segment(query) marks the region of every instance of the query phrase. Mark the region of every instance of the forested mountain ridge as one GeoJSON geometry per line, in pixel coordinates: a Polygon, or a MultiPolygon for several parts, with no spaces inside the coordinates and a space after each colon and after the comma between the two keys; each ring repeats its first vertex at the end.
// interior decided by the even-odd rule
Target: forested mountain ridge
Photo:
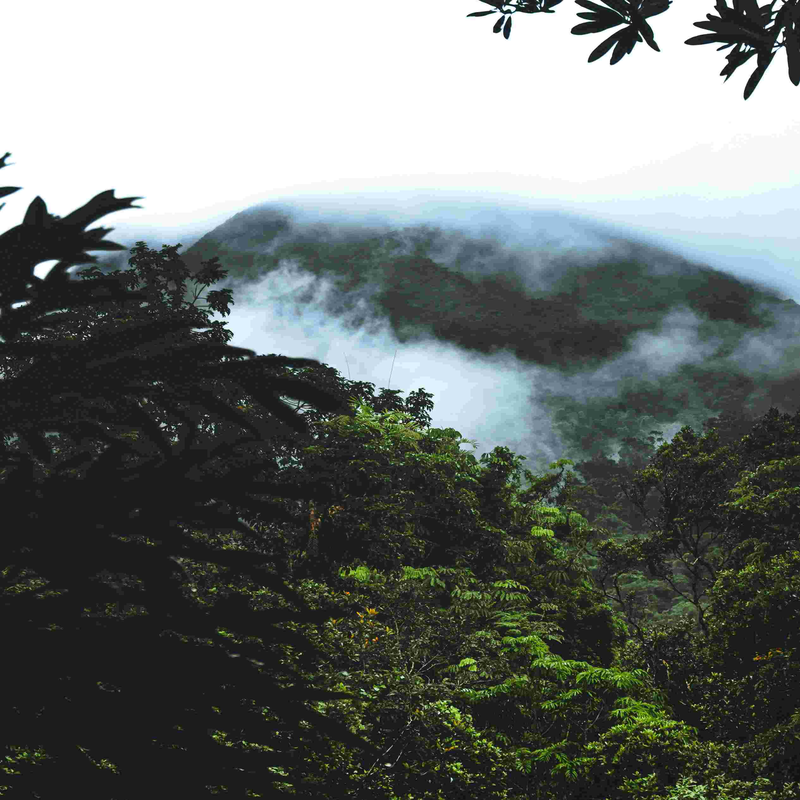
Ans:
{"type": "Polygon", "coordinates": [[[521,438],[516,449],[541,467],[562,456],[578,461],[601,454],[610,456],[627,435],[646,442],[649,430],[675,431],[687,423],[699,431],[706,420],[727,411],[760,416],[772,407],[793,414],[800,382],[792,347],[800,331],[800,306],[765,287],[635,240],[613,239],[610,249],[556,253],[524,246],[514,240],[431,224],[399,226],[347,224],[346,217],[307,222],[297,208],[267,204],[242,211],[194,243],[181,257],[192,272],[202,260],[219,256],[242,296],[254,294],[265,277],[287,270],[303,278],[298,287],[280,296],[277,307],[304,309],[309,302],[319,303],[322,318],[336,318],[350,331],[385,324],[402,346],[432,339],[466,355],[496,359],[499,367],[510,353],[529,380],[531,397],[530,420],[524,421],[537,436],[521,438]],[[537,407],[542,409],[552,429],[542,429],[537,407]]]}

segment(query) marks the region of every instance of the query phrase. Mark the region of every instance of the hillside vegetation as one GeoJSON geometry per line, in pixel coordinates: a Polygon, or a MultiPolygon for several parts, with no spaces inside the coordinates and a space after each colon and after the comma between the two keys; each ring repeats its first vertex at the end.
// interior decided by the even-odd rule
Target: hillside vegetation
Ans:
{"type": "MultiPolygon", "coordinates": [[[[563,472],[570,460],[555,461],[548,473],[534,476],[508,448],[498,447],[479,461],[458,447],[464,440],[456,429],[430,429],[431,395],[421,390],[401,401],[396,390],[375,397],[373,384],[346,381],[326,365],[285,371],[352,399],[354,417],[308,412],[314,436],[280,435],[215,462],[211,475],[248,465],[254,474],[292,486],[321,478],[331,489],[331,503],[275,499],[294,520],[279,524],[248,516],[253,537],[228,529],[184,529],[186,536],[252,554],[254,564],[268,559],[277,575],[330,618],[318,625],[282,624],[315,642],[315,656],[290,646],[272,649],[257,637],[238,635],[235,627],[219,628],[208,646],[226,642],[267,676],[291,669],[321,689],[346,692],[351,698],[309,705],[377,746],[383,757],[374,762],[309,725],[301,735],[285,729],[270,709],[270,697],[253,696],[249,703],[271,737],[269,745],[250,741],[235,730],[206,730],[220,747],[267,750],[303,766],[290,770],[274,765],[286,797],[418,800],[475,797],[503,800],[690,800],[789,800],[800,793],[800,753],[796,642],[800,599],[797,511],[800,417],[771,410],[757,419],[725,411],[697,432],[686,426],[668,444],[629,437],[618,463],[602,457],[574,464],[583,481],[563,472]]],[[[285,597],[242,580],[228,581],[226,567],[185,558],[178,578],[189,602],[204,610],[235,596],[266,619],[289,607],[285,597]]],[[[7,744],[5,771],[34,776],[54,762],[36,742],[7,744]]],[[[58,588],[24,570],[2,587],[6,600],[31,592],[59,597],[58,588]]],[[[94,609],[122,626],[147,611],[147,592],[140,602],[94,609]]],[[[206,415],[201,426],[207,441],[229,440],[239,432],[234,424],[206,415]]],[[[91,337],[96,325],[122,325],[117,308],[72,334],[91,337]]],[[[179,724],[172,737],[153,736],[154,747],[178,748],[190,740],[179,724]]],[[[248,415],[268,417],[251,399],[219,386],[248,415]]],[[[168,410],[150,407],[175,441],[181,425],[168,410]]],[[[100,770],[117,770],[100,752],[86,752],[100,770]]],[[[74,448],[64,437],[58,443],[65,460],[74,448]]],[[[141,314],[171,313],[166,308],[132,311],[141,314]]],[[[155,548],[144,530],[138,539],[155,548]]]]}

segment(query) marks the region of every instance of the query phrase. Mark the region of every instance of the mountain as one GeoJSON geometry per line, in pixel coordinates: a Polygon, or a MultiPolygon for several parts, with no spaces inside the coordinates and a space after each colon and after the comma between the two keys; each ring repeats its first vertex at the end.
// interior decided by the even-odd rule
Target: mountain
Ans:
{"type": "MultiPolygon", "coordinates": [[[[361,208],[331,210],[299,202],[260,204],[237,214],[199,239],[182,256],[191,273],[204,261],[217,255],[239,297],[263,297],[266,277],[284,276],[270,300],[301,315],[311,304],[350,332],[384,325],[399,346],[443,345],[457,357],[530,374],[518,388],[529,400],[525,430],[536,432],[524,441],[517,421],[509,417],[504,430],[515,429],[514,451],[532,456],[533,465],[555,457],[614,456],[625,436],[643,437],[657,429],[668,439],[686,423],[701,431],[703,422],[727,410],[759,416],[772,407],[794,414],[800,379],[794,354],[800,307],[773,290],[569,215],[489,208],[447,215],[420,208],[415,219],[395,222],[377,212],[371,217],[361,208]],[[561,252],[536,244],[533,234],[544,226],[548,234],[573,236],[573,249],[561,252]]],[[[497,386],[493,398],[499,407],[507,405],[507,393],[497,386]]]]}
{"type": "MultiPolygon", "coordinates": [[[[648,451],[651,431],[669,441],[685,424],[702,433],[704,422],[726,411],[754,419],[773,407],[790,415],[796,411],[800,374],[796,366],[800,306],[770,287],[684,257],[616,228],[579,216],[490,203],[431,198],[429,194],[387,211],[374,197],[298,198],[249,207],[196,239],[181,256],[192,274],[215,255],[229,277],[212,288],[234,287],[232,314],[224,320],[235,334],[232,343],[262,352],[316,358],[354,379],[400,388],[404,396],[420,387],[433,394],[432,426],[454,428],[478,443],[477,457],[502,444],[528,459],[525,467],[541,472],[555,459],[628,458],[633,439],[641,452],[648,451]]],[[[127,252],[100,259],[101,269],[125,268],[127,252]]],[[[147,242],[156,251],[162,245],[162,235],[147,242]]]]}

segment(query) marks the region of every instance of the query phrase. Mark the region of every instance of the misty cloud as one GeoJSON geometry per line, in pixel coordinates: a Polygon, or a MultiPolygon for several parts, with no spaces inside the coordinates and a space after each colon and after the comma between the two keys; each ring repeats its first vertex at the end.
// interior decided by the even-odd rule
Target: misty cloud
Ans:
{"type": "Polygon", "coordinates": [[[232,286],[237,304],[228,322],[236,344],[257,350],[317,358],[349,378],[409,392],[422,388],[434,394],[433,427],[451,427],[477,442],[476,458],[501,444],[529,458],[526,465],[536,473],[561,456],[580,460],[600,451],[617,460],[622,438],[659,430],[667,441],[686,423],[702,431],[702,422],[722,411],[709,376],[717,376],[720,396],[737,384],[740,401],[761,414],[772,404],[787,400],[785,383],[796,378],[794,365],[778,353],[789,347],[798,325],[797,305],[764,288],[764,283],[724,273],[603,226],[560,211],[535,212],[521,206],[491,206],[411,195],[405,203],[382,207],[374,198],[314,198],[265,204],[242,211],[195,243],[185,254],[190,269],[215,254],[231,271],[224,285],[232,286]],[[531,343],[548,336],[531,314],[528,328],[510,328],[500,336],[499,324],[528,311],[526,304],[560,297],[577,314],[574,335],[561,343],[576,352],[575,362],[549,363],[531,343]],[[437,329],[437,315],[460,324],[491,307],[492,277],[512,292],[497,318],[498,328],[489,324],[471,344],[450,329],[437,329]],[[413,297],[414,287],[430,273],[414,271],[413,257],[429,259],[439,266],[441,297],[413,297]],[[621,330],[592,356],[580,337],[592,332],[606,335],[621,330]],[[413,314],[398,311],[401,294],[410,295],[413,314]],[[593,427],[594,440],[586,440],[585,427],[593,427]],[[776,382],[777,395],[766,387],[776,382]]]}

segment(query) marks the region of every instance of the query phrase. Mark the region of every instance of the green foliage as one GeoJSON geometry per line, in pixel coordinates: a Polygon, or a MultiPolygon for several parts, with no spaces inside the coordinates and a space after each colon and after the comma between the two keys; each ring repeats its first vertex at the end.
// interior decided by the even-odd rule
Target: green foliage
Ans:
{"type": "MultiPolygon", "coordinates": [[[[247,492],[274,494],[287,491],[267,482],[252,484],[252,469],[211,481],[201,479],[203,463],[234,451],[236,442],[216,442],[199,448],[195,414],[203,408],[263,439],[277,426],[259,426],[227,405],[208,388],[216,379],[238,385],[298,435],[308,427],[275,397],[278,390],[319,405],[328,412],[347,413],[347,407],[328,393],[289,379],[271,380],[251,362],[218,364],[221,355],[255,356],[252,351],[206,342],[186,342],[192,323],[185,315],[145,312],[103,327],[84,339],[77,332],[91,329],[89,306],[153,300],[154,292],[126,292],[114,275],[78,283],[68,280],[67,267],[96,260],[84,251],[125,249],[101,240],[107,229],[83,230],[94,220],[130,204],[105,191],[63,220],[49,214],[39,196],[30,205],[21,224],[0,236],[0,352],[14,376],[3,380],[0,408],[2,499],[6,525],[2,552],[4,661],[3,733],[13,767],[3,769],[14,795],[61,796],[64,786],[78,787],[84,798],[139,797],[151,791],[154,773],[164,794],[204,795],[216,785],[270,787],[278,778],[268,767],[291,762],[291,754],[244,753],[220,747],[206,732],[218,724],[269,741],[269,733],[240,704],[237,697],[265,693],[273,698],[271,706],[290,728],[307,719],[366,753],[374,752],[367,743],[307,707],[308,684],[287,670],[258,671],[257,664],[239,660],[246,647],[230,653],[219,635],[225,627],[256,630],[270,646],[291,643],[302,650],[308,641],[282,631],[275,622],[318,619],[277,576],[265,571],[258,582],[282,595],[296,608],[267,624],[252,615],[242,598],[228,597],[212,611],[199,609],[175,569],[186,557],[240,570],[253,571],[253,552],[226,552],[187,535],[177,523],[227,526],[247,536],[253,532],[231,513],[206,505],[210,497],[273,515],[272,519],[291,518],[280,509],[252,499],[247,492]],[[184,420],[177,448],[142,408],[142,397],[184,420]],[[44,434],[50,430],[73,439],[68,456],[59,460],[44,434]],[[138,449],[136,439],[113,431],[143,430],[150,446],[138,449]],[[32,273],[38,263],[60,258],[43,280],[32,273]],[[4,440],[14,432],[19,437],[12,447],[4,440]],[[97,439],[109,445],[97,455],[97,439]]],[[[318,362],[273,357],[269,364],[305,366],[318,362]]],[[[287,496],[326,498],[325,492],[306,487],[287,496]]],[[[0,196],[18,191],[6,186],[0,196]]]]}
{"type": "Polygon", "coordinates": [[[583,778],[583,792],[580,796],[612,799],[628,797],[646,797],[645,789],[650,790],[669,786],[685,772],[695,766],[696,742],[694,730],[683,723],[668,718],[662,711],[646,706],[631,704],[610,713],[625,718],[625,722],[614,726],[585,748],[592,757],[585,760],[591,764],[583,778]]]}
{"type": "MultiPolygon", "coordinates": [[[[615,700],[644,708],[653,698],[642,680],[645,672],[626,673],[552,655],[544,639],[560,640],[551,611],[573,622],[582,592],[587,592],[585,572],[577,567],[568,543],[578,538],[585,521],[579,515],[545,507],[530,508],[527,516],[534,521],[524,537],[519,529],[496,532],[484,526],[477,493],[460,488],[481,482],[473,460],[466,460],[454,437],[449,443],[437,437],[436,459],[424,443],[436,433],[396,429],[409,420],[388,415],[379,418],[362,405],[352,420],[333,422],[340,439],[328,438],[325,447],[313,446],[305,451],[314,469],[321,470],[327,458],[337,467],[327,469],[341,503],[334,516],[319,516],[319,551],[325,554],[328,533],[353,508],[348,525],[357,528],[360,513],[369,513],[378,497],[380,512],[365,527],[360,550],[347,551],[328,561],[329,568],[358,581],[361,592],[367,591],[365,622],[371,627],[383,609],[392,609],[393,623],[382,628],[392,641],[384,646],[385,635],[364,637],[362,658],[378,658],[381,687],[404,697],[401,716],[412,727],[419,701],[408,696],[416,684],[407,659],[429,660],[431,652],[463,653],[440,667],[442,678],[451,673],[457,681],[444,697],[486,740],[506,750],[505,760],[486,766],[487,752],[479,759],[472,746],[467,751],[480,769],[460,775],[450,792],[476,792],[482,778],[481,795],[496,791],[484,782],[504,764],[504,784],[529,785],[531,781],[548,781],[555,791],[560,781],[574,779],[593,760],[579,753],[554,767],[545,767],[552,751],[544,732],[556,723],[568,742],[585,736],[594,719],[599,732],[612,726],[615,700]],[[455,527],[464,537],[472,529],[500,537],[500,546],[507,553],[502,580],[479,580],[472,571],[481,551],[479,535],[468,548],[444,549],[458,565],[447,569],[425,563],[424,547],[405,554],[413,563],[396,567],[389,575],[385,563],[386,539],[393,536],[392,489],[405,486],[404,477],[417,471],[424,480],[417,485],[436,487],[429,493],[413,492],[417,510],[404,520],[418,521],[416,529],[403,522],[404,538],[418,536],[433,507],[442,505],[456,522],[452,497],[470,504],[470,526],[455,527]],[[434,594],[412,613],[408,597],[394,597],[394,592],[408,582],[420,582],[434,594]],[[451,600],[432,631],[423,621],[430,616],[435,594],[448,587],[451,600]],[[352,477],[363,474],[365,458],[369,466],[369,483],[356,483],[352,477]],[[406,644],[391,635],[413,626],[406,644]],[[555,531],[535,523],[547,520],[559,531],[565,543],[558,542],[555,531]],[[537,595],[540,603],[532,612],[524,610],[537,595]],[[387,683],[387,675],[405,676],[400,683],[387,683]],[[538,725],[531,725],[531,714],[545,714],[538,725]],[[428,630],[437,637],[439,644],[425,642],[428,630]],[[399,624],[395,609],[404,609],[403,624],[399,624]],[[344,571],[348,558],[361,560],[344,571]],[[598,709],[607,715],[598,723],[598,709]],[[450,462],[441,457],[449,448],[450,462]],[[468,653],[483,652],[481,660],[468,653]],[[425,652],[416,656],[423,641],[425,652]]],[[[449,770],[425,765],[434,752],[416,736],[408,746],[418,757],[405,763],[412,773],[396,777],[391,790],[398,796],[427,796],[440,789],[439,777],[422,777],[449,770]]],[[[328,648],[327,675],[349,673],[347,639],[333,639],[328,648]]],[[[357,716],[346,717],[353,731],[360,730],[381,710],[380,720],[387,720],[385,704],[373,695],[357,716]]],[[[348,763],[335,776],[327,769],[323,783],[331,793],[346,794],[357,774],[348,763]]],[[[316,740],[307,745],[310,759],[329,764],[340,761],[316,740]]],[[[606,606],[605,619],[610,641],[620,634],[606,606]]],[[[370,796],[389,791],[385,784],[366,783],[370,796]]],[[[373,693],[376,688],[375,667],[368,671],[373,693]]],[[[383,724],[372,721],[372,734],[383,724]]],[[[362,682],[361,692],[372,693],[362,682]]]]}

